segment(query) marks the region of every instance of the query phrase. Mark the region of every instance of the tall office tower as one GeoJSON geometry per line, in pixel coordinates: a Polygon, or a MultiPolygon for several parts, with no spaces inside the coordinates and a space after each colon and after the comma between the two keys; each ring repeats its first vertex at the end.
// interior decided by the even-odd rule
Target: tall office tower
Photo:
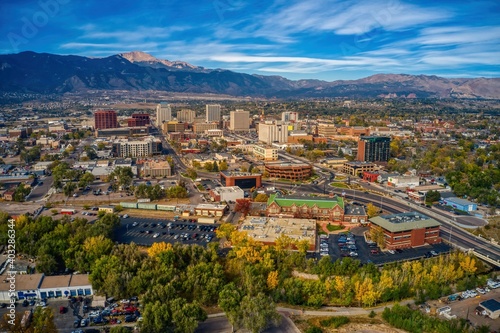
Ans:
{"type": "Polygon", "coordinates": [[[233,131],[249,131],[250,121],[249,111],[239,110],[235,110],[237,111],[231,111],[230,114],[230,120],[229,129],[233,131]]]}
{"type": "Polygon", "coordinates": [[[177,121],[182,122],[193,123],[195,118],[195,111],[188,109],[183,109],[177,112],[177,121]]]}
{"type": "Polygon", "coordinates": [[[97,111],[94,113],[95,125],[95,129],[99,129],[118,128],[117,114],[116,111],[112,110],[99,110],[101,111],[97,111]]]}
{"type": "Polygon", "coordinates": [[[282,112],[282,121],[285,122],[298,122],[299,118],[298,113],[296,112],[284,111],[286,112],[282,112]]]}
{"type": "Polygon", "coordinates": [[[274,142],[283,143],[288,141],[288,124],[279,124],[273,121],[267,121],[267,122],[259,124],[258,131],[258,135],[259,141],[263,142],[267,144],[271,144],[274,142]]]}
{"type": "Polygon", "coordinates": [[[378,162],[388,162],[390,155],[390,137],[365,136],[361,136],[358,145],[357,161],[378,162]]]}
{"type": "Polygon", "coordinates": [[[156,123],[158,127],[162,127],[161,126],[163,122],[167,122],[172,120],[171,109],[170,105],[164,102],[161,103],[156,106],[156,123]]]}
{"type": "Polygon", "coordinates": [[[206,106],[206,122],[220,122],[221,118],[221,106],[218,104],[211,104],[207,105],[206,106]]]}

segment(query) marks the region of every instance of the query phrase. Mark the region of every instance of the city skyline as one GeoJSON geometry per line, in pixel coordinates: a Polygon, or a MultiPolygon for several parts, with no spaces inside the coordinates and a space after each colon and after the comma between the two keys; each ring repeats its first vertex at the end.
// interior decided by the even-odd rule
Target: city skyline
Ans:
{"type": "Polygon", "coordinates": [[[436,75],[446,77],[498,77],[500,72],[500,25],[497,18],[500,11],[500,3],[484,1],[443,1],[438,4],[427,1],[333,1],[323,0],[311,2],[299,1],[281,1],[250,3],[238,0],[223,0],[201,1],[197,4],[175,1],[160,3],[151,0],[133,3],[88,1],[83,3],[64,0],[48,0],[36,2],[5,0],[1,4],[0,54],[29,51],[100,57],[136,50],[146,52],[160,59],[179,60],[208,68],[222,68],[251,74],[279,75],[292,79],[320,79],[324,80],[355,79],[379,73],[399,73],[436,75]]]}

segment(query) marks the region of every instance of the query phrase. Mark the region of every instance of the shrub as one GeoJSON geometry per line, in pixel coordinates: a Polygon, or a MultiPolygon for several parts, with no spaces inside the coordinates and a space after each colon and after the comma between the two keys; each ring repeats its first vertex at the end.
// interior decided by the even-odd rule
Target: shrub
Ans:
{"type": "Polygon", "coordinates": [[[337,328],[350,322],[349,318],[344,316],[339,316],[337,317],[332,317],[328,319],[320,321],[321,326],[326,327],[330,327],[337,328]]]}

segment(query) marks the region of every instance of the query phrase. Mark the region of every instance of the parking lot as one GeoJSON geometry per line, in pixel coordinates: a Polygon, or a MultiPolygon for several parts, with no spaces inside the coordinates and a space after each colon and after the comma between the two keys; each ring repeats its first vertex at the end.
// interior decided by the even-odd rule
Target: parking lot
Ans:
{"type": "Polygon", "coordinates": [[[204,246],[208,243],[218,241],[215,234],[215,230],[219,224],[204,224],[191,221],[186,219],[182,220],[151,219],[131,217],[125,218],[121,217],[121,227],[115,232],[115,239],[121,243],[129,243],[133,242],[140,245],[149,246],[156,242],[192,244],[196,244],[204,246]]]}
{"type": "Polygon", "coordinates": [[[328,238],[320,240],[320,254],[324,255],[329,254],[333,261],[343,257],[352,257],[361,261],[361,263],[372,263],[379,265],[392,262],[417,259],[431,256],[430,252],[434,251],[436,255],[449,252],[451,248],[445,243],[424,246],[416,248],[397,250],[399,251],[383,251],[379,248],[373,245],[368,244],[363,236],[363,232],[367,230],[366,228],[353,228],[350,234],[341,234],[329,235],[328,238]]]}
{"type": "MultiPolygon", "coordinates": [[[[445,304],[439,301],[429,301],[427,304],[428,308],[432,307],[436,309],[440,309],[446,306],[450,307],[450,311],[448,312],[451,316],[455,315],[459,318],[468,319],[473,326],[477,326],[486,325],[490,326],[491,331],[500,331],[500,320],[495,320],[477,313],[475,310],[480,303],[489,299],[500,299],[500,288],[497,288],[483,294],[478,294],[477,296],[465,299],[459,301],[455,301],[445,304]]],[[[439,318],[444,318],[440,314],[439,318]]],[[[425,310],[424,306],[421,310],[425,310]]]]}

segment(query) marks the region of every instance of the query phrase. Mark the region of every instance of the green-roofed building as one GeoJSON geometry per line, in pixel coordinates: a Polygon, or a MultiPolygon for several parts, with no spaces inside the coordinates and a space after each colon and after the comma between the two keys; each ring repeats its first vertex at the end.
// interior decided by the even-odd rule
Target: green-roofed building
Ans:
{"type": "Polygon", "coordinates": [[[324,220],[344,222],[344,201],[342,197],[336,196],[327,198],[317,197],[288,196],[282,197],[277,194],[273,194],[268,199],[266,212],[268,216],[275,216],[297,218],[316,218],[324,220]]]}
{"type": "Polygon", "coordinates": [[[370,223],[370,228],[380,228],[384,235],[386,248],[391,249],[409,248],[428,244],[436,244],[441,242],[440,231],[440,223],[437,221],[419,212],[408,212],[398,214],[377,216],[369,219],[370,223]]]}

